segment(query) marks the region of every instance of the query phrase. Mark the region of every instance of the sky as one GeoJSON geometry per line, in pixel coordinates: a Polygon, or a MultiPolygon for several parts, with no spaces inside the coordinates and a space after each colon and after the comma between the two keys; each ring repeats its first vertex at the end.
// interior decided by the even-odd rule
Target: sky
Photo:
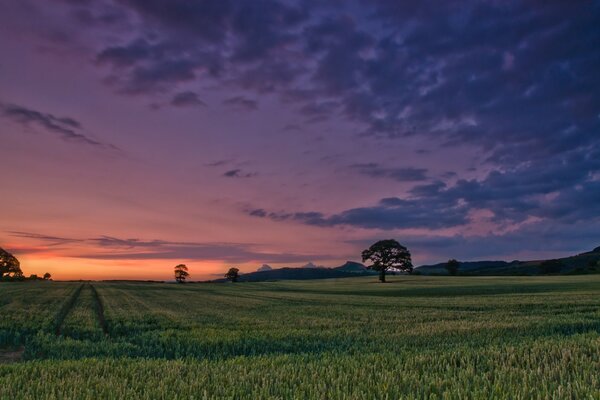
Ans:
{"type": "Polygon", "coordinates": [[[360,252],[376,240],[394,238],[409,248],[416,265],[449,260],[502,260],[551,258],[587,251],[600,245],[600,1],[554,1],[238,0],[0,0],[0,246],[18,256],[25,274],[51,272],[55,279],[171,279],[175,264],[187,263],[192,279],[210,279],[237,265],[244,273],[266,264],[276,267],[313,263],[333,267],[347,260],[360,261],[360,252]]]}

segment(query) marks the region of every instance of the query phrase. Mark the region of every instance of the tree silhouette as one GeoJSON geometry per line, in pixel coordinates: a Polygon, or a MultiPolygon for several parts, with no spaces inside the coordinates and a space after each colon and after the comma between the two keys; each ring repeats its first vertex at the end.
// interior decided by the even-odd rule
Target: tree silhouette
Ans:
{"type": "Polygon", "coordinates": [[[460,263],[455,259],[451,259],[446,263],[445,267],[450,275],[456,275],[460,266],[460,263]]]}
{"type": "Polygon", "coordinates": [[[239,277],[239,269],[234,267],[233,267],[229,269],[229,270],[225,275],[226,278],[232,282],[237,282],[237,281],[239,277]]]}
{"type": "Polygon", "coordinates": [[[379,280],[384,284],[386,271],[393,268],[399,270],[411,273],[413,268],[410,253],[407,248],[403,246],[394,239],[387,240],[382,240],[377,242],[362,252],[362,262],[370,261],[373,263],[368,268],[379,272],[379,280]]]}
{"type": "Polygon", "coordinates": [[[8,252],[1,248],[0,249],[0,281],[4,278],[14,278],[21,279],[23,276],[18,259],[8,252]]]}
{"type": "Polygon", "coordinates": [[[50,273],[47,272],[43,275],[43,279],[46,280],[50,280],[52,277],[50,273]]]}
{"type": "Polygon", "coordinates": [[[184,264],[178,264],[174,269],[175,280],[179,283],[185,283],[186,278],[187,278],[191,275],[189,275],[187,266],[184,264]]]}

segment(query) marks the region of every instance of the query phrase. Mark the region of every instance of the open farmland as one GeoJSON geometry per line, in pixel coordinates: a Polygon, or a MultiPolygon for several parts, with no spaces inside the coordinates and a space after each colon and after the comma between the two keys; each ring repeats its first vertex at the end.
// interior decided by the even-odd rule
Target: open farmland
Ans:
{"type": "Polygon", "coordinates": [[[23,348],[22,360],[0,363],[0,398],[96,399],[101,398],[330,398],[427,398],[600,399],[600,275],[548,277],[392,277],[392,283],[378,285],[373,277],[315,281],[224,284],[72,283],[49,282],[0,284],[0,347],[5,354],[23,348]]]}

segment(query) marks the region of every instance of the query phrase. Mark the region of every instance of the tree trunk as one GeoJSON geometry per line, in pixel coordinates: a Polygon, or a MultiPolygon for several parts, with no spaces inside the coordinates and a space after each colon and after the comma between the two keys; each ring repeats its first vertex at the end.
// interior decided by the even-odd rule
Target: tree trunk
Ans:
{"type": "Polygon", "coordinates": [[[385,283],[386,282],[385,277],[386,272],[385,269],[382,269],[380,272],[379,279],[381,283],[385,283]]]}

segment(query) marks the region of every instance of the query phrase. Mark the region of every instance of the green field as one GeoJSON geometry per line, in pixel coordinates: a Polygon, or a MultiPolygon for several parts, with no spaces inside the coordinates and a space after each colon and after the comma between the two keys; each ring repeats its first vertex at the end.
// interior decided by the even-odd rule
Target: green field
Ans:
{"type": "Polygon", "coordinates": [[[392,277],[389,284],[377,284],[372,277],[332,280],[223,284],[83,283],[0,283],[0,354],[23,350],[20,360],[0,358],[0,399],[104,399],[163,398],[396,399],[401,398],[444,399],[600,399],[600,275],[541,277],[392,277]]]}

